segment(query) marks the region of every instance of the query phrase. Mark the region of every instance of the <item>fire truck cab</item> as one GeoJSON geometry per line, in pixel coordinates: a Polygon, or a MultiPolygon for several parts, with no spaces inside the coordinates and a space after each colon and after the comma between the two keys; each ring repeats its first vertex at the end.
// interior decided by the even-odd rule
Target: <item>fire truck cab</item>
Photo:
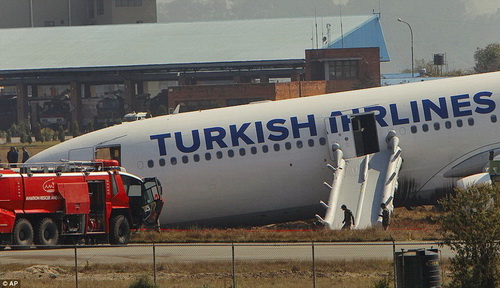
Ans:
{"type": "Polygon", "coordinates": [[[34,244],[38,247],[52,247],[61,243],[76,243],[82,239],[89,243],[128,244],[131,228],[138,228],[144,225],[159,225],[158,221],[163,205],[162,186],[156,178],[141,178],[121,170],[116,160],[97,160],[90,163],[74,162],[52,167],[46,164],[23,165],[19,168],[7,168],[0,171],[0,246],[10,245],[12,249],[26,249],[34,244]]]}

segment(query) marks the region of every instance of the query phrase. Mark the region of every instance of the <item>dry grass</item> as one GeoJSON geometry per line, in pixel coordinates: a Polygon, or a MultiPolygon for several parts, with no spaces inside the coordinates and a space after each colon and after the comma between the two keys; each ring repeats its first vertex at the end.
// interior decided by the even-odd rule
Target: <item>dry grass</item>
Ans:
{"type": "Polygon", "coordinates": [[[32,144],[24,143],[5,143],[5,139],[0,139],[0,143],[4,143],[0,145],[0,162],[5,163],[7,162],[7,153],[9,150],[11,146],[15,146],[19,151],[21,151],[21,147],[26,147],[31,156],[32,156],[50,147],[59,143],[61,142],[57,141],[49,141],[41,143],[39,142],[33,142],[32,144]]]}
{"type": "Polygon", "coordinates": [[[348,231],[328,230],[316,225],[311,221],[307,221],[242,229],[202,229],[196,228],[181,230],[165,230],[159,233],[151,231],[140,231],[132,235],[131,241],[137,243],[229,243],[258,243],[291,242],[345,242],[389,241],[428,240],[441,240],[442,236],[436,220],[441,213],[431,206],[426,207],[418,207],[411,211],[404,208],[396,208],[392,222],[389,230],[375,229],[354,230],[348,231]]]}
{"type": "MultiPolygon", "coordinates": [[[[268,261],[248,262],[238,261],[236,267],[236,280],[239,287],[312,287],[314,283],[311,262],[293,261],[268,261]]],[[[370,260],[366,261],[316,261],[316,282],[319,287],[368,287],[382,279],[392,279],[392,265],[389,261],[381,260],[370,260]]],[[[160,287],[231,287],[233,281],[232,276],[232,264],[227,262],[187,263],[158,264],[157,269],[157,282],[160,287]]],[[[96,265],[79,267],[78,286],[93,288],[97,285],[104,287],[127,287],[138,278],[144,275],[148,275],[152,278],[153,267],[149,265],[138,265],[133,262],[121,265],[96,265]]],[[[20,279],[23,287],[35,287],[39,288],[54,287],[75,287],[75,276],[73,267],[48,267],[44,270],[38,268],[34,273],[32,267],[20,265],[0,265],[0,279],[20,279]]]]}

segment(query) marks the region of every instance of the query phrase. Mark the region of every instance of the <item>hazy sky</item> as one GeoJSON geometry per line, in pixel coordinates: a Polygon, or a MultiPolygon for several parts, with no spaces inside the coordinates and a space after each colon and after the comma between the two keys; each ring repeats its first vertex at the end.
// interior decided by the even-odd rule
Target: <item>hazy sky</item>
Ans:
{"type": "Polygon", "coordinates": [[[500,42],[500,0],[340,0],[158,0],[158,22],[165,22],[218,20],[314,16],[318,16],[359,15],[368,15],[374,12],[381,12],[381,22],[391,59],[390,63],[382,63],[382,73],[398,72],[411,67],[411,49],[410,32],[407,25],[396,20],[400,17],[411,25],[414,36],[414,50],[415,60],[423,59],[431,62],[435,53],[445,53],[449,69],[471,69],[474,65],[473,55],[477,48],[482,48],[491,43],[500,42]]]}

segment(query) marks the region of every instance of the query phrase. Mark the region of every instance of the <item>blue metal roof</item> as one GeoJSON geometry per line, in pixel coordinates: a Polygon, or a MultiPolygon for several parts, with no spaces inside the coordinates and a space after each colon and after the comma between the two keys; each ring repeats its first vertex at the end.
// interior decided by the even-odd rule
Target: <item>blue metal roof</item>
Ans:
{"type": "MultiPolygon", "coordinates": [[[[333,39],[332,43],[327,47],[332,48],[353,48],[376,47],[380,47],[380,60],[384,62],[390,61],[390,59],[380,22],[380,18],[374,14],[373,16],[366,20],[366,22],[361,24],[357,27],[348,31],[344,31],[343,35],[338,35],[337,39],[333,39]]],[[[344,16],[341,21],[344,22],[344,16]]]]}
{"type": "MultiPolygon", "coordinates": [[[[320,19],[310,18],[294,18],[178,23],[131,24],[119,25],[67,26],[6,29],[0,29],[0,72],[32,70],[72,68],[73,69],[166,64],[211,63],[227,62],[305,59],[305,50],[317,48],[316,33],[319,29],[319,39],[326,23],[331,25],[329,39],[337,39],[332,46],[336,48],[340,38],[340,17],[324,17],[320,19]],[[321,27],[315,29],[316,24],[321,27]]],[[[386,47],[378,19],[375,15],[367,16],[342,16],[344,48],[355,47],[379,47],[384,53],[383,59],[388,59],[386,47]]]]}

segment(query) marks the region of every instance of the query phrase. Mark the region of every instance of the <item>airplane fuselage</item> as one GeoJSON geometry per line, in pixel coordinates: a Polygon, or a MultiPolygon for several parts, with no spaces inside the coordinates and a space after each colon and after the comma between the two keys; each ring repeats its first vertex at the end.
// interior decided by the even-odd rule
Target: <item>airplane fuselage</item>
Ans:
{"type": "Polygon", "coordinates": [[[163,116],[119,125],[89,133],[50,148],[34,156],[30,161],[89,160],[95,157],[95,151],[101,148],[112,147],[119,149],[121,163],[129,172],[143,176],[154,176],[160,178],[165,190],[165,206],[161,224],[203,225],[207,224],[224,225],[260,224],[308,218],[313,218],[315,213],[322,213],[318,202],[328,197],[329,192],[323,185],[323,181],[331,181],[332,175],[325,165],[331,161],[330,152],[333,139],[349,142],[353,131],[352,115],[373,114],[376,125],[376,140],[383,147],[388,132],[394,130],[399,138],[404,162],[399,179],[399,195],[410,195],[412,201],[422,196],[450,190],[457,178],[480,172],[485,155],[500,146],[498,115],[500,100],[500,73],[479,75],[331,94],[163,116]]]}

